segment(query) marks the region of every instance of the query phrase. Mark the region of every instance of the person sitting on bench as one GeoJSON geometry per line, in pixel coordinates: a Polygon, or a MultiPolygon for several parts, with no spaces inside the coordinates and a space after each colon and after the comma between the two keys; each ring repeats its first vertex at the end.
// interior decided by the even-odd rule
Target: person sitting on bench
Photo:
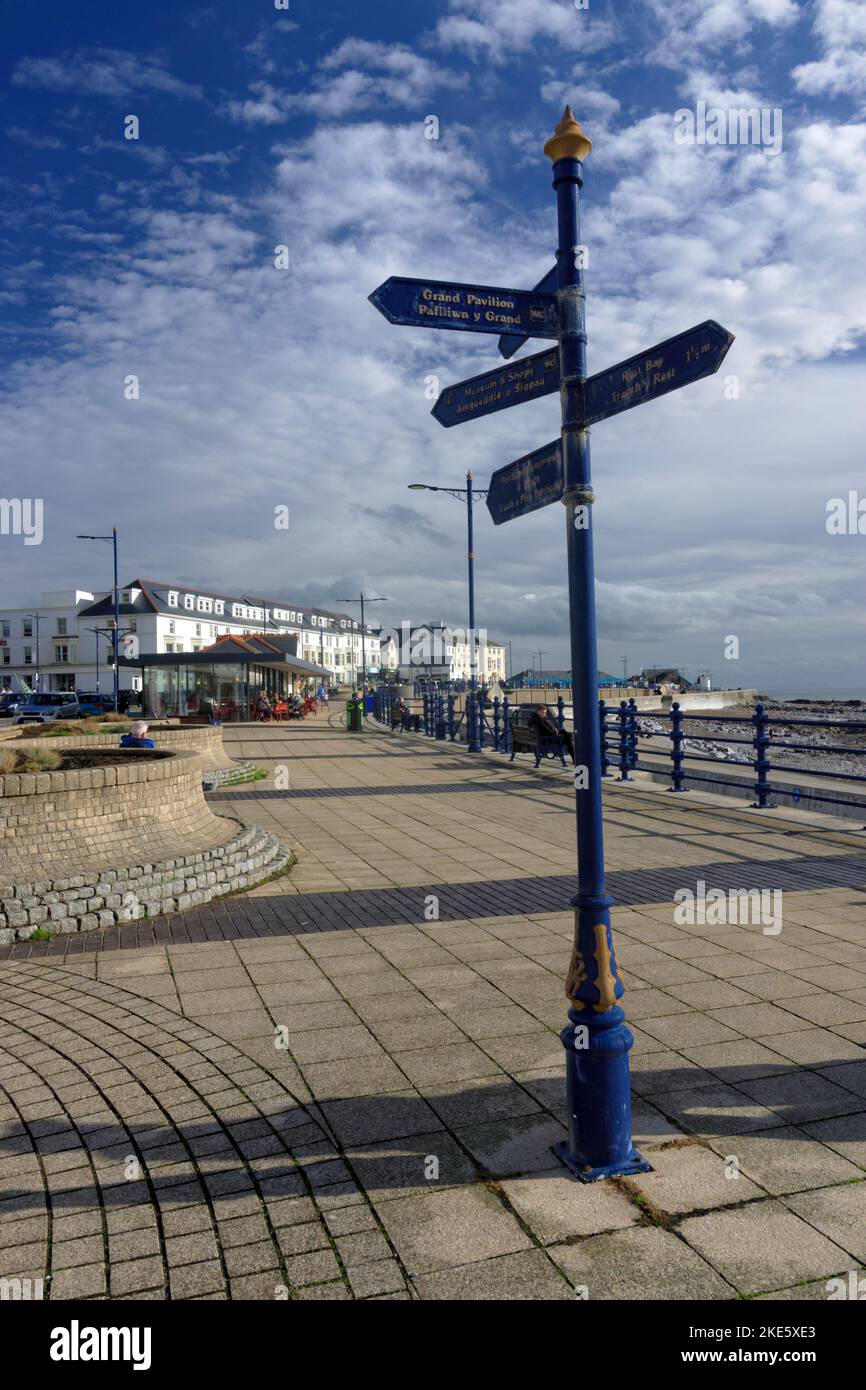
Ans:
{"type": "Polygon", "coordinates": [[[120,748],[155,748],[154,740],[147,737],[148,731],[148,724],[144,721],[137,721],[132,724],[131,731],[120,738],[120,748]]]}
{"type": "Polygon", "coordinates": [[[573,763],[574,760],[573,736],[565,730],[559,730],[554,718],[550,714],[549,707],[545,704],[539,704],[529,718],[528,723],[529,727],[541,738],[556,740],[561,736],[562,742],[573,763]]]}

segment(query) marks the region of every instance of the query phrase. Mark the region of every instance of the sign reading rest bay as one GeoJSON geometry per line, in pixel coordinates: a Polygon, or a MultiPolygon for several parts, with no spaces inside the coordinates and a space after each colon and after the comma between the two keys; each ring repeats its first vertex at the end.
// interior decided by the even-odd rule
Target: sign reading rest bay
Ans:
{"type": "Polygon", "coordinates": [[[494,523],[499,525],[513,518],[542,508],[562,498],[564,487],[561,442],[559,438],[549,444],[492,473],[487,499],[487,505],[494,523]]]}
{"type": "Polygon", "coordinates": [[[543,396],[558,390],[560,382],[558,349],[554,347],[543,352],[521,359],[515,363],[480,374],[443,390],[431,412],[443,426],[450,427],[466,420],[481,417],[521,402],[543,396]]]}
{"type": "Polygon", "coordinates": [[[582,424],[588,426],[717,372],[733,340],[733,336],[716,322],[709,320],[585,380],[582,424]]]}
{"type": "Polygon", "coordinates": [[[558,334],[555,295],[495,287],[391,277],[369,295],[369,301],[393,324],[499,334],[510,332],[527,336],[555,339],[558,334]]]}

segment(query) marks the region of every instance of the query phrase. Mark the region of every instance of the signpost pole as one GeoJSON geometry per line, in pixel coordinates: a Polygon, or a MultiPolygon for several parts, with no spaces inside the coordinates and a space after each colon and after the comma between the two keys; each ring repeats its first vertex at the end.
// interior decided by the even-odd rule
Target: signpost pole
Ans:
{"type": "Polygon", "coordinates": [[[477,696],[478,685],[477,678],[477,654],[475,632],[474,554],[473,496],[472,474],[468,469],[466,494],[467,500],[468,552],[469,639],[470,675],[470,690],[476,694],[476,699],[467,703],[468,723],[467,734],[468,752],[480,752],[479,731],[479,716],[477,696]]]}
{"type": "Polygon", "coordinates": [[[553,185],[557,194],[559,232],[557,258],[564,503],[566,507],[574,729],[578,878],[573,951],[566,984],[570,1022],[561,1035],[566,1052],[569,1139],[557,1148],[564,1161],[583,1181],[649,1170],[649,1166],[632,1144],[628,1052],[634,1042],[618,1002],[624,992],[614,955],[604,864],[600,732],[597,710],[596,624],[591,516],[592,501],[589,434],[583,423],[586,344],[583,274],[579,264],[579,190],[582,185],[582,160],[592,147],[568,108],[544,151],[553,162],[553,185]]]}

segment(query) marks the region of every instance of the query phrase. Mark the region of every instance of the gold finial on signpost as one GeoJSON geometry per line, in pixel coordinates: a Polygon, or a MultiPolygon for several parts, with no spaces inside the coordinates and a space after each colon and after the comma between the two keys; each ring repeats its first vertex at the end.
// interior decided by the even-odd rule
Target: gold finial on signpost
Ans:
{"type": "Polygon", "coordinates": [[[562,118],[553,135],[544,145],[544,153],[554,162],[563,158],[575,158],[582,161],[592,148],[592,142],[584,133],[579,123],[575,118],[570,105],[567,105],[562,118]]]}

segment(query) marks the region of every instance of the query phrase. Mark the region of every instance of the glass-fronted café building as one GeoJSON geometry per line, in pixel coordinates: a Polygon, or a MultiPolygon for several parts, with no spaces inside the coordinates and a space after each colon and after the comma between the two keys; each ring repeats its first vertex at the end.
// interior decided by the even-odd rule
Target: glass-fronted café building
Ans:
{"type": "Polygon", "coordinates": [[[154,718],[193,715],[207,715],[224,721],[248,721],[256,717],[264,697],[271,706],[291,694],[314,693],[320,682],[330,680],[332,672],[296,656],[297,637],[256,634],[226,636],[197,652],[141,654],[134,658],[120,658],[120,665],[138,670],[142,678],[142,709],[145,717],[154,718]]]}

